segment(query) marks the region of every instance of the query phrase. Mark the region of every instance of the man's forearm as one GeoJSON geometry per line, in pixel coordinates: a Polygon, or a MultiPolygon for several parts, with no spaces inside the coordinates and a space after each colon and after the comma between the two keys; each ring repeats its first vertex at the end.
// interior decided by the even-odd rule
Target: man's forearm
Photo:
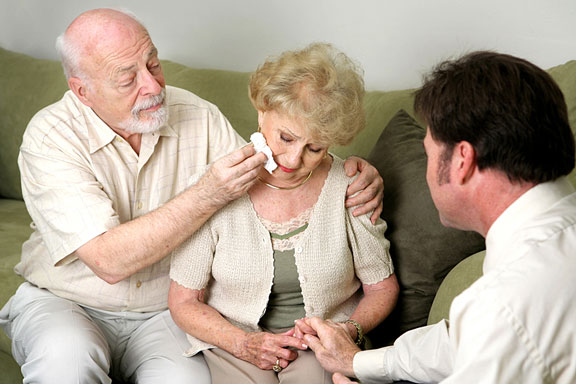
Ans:
{"type": "Polygon", "coordinates": [[[208,220],[225,202],[211,199],[203,185],[196,185],[189,188],[162,206],[140,217],[115,227],[93,239],[78,249],[76,254],[84,262],[101,278],[109,283],[114,284],[126,278],[136,272],[159,261],[164,258],[208,220]]]}
{"type": "Polygon", "coordinates": [[[90,267],[95,274],[112,285],[122,280],[143,268],[152,265],[165,257],[199,228],[218,210],[231,201],[245,194],[257,179],[257,174],[267,158],[263,153],[254,155],[253,146],[244,146],[215,162],[198,182],[162,206],[151,212],[138,218],[113,228],[88,242],[76,251],[77,256],[90,267]]]}

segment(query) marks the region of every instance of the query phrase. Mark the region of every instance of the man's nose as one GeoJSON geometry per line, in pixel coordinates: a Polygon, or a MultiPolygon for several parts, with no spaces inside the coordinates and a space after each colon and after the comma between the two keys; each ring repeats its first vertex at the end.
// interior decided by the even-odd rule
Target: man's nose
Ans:
{"type": "Polygon", "coordinates": [[[140,94],[144,96],[147,95],[157,95],[161,92],[163,88],[156,77],[146,69],[141,72],[141,83],[140,94]]]}

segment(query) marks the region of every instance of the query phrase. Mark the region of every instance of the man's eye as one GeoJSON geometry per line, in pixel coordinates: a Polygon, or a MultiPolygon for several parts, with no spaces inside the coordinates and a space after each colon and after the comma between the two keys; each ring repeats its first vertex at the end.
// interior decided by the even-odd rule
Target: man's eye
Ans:
{"type": "Polygon", "coordinates": [[[120,83],[120,87],[127,87],[133,84],[134,80],[133,79],[131,80],[120,83]]]}

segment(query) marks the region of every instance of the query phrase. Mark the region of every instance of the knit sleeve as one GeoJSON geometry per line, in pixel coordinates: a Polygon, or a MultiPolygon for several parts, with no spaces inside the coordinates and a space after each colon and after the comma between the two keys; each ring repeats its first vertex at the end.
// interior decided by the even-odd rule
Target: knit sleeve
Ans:
{"type": "Polygon", "coordinates": [[[389,252],[390,243],[384,236],[387,226],[386,222],[379,218],[375,225],[370,221],[370,214],[362,215],[358,217],[354,217],[352,213],[353,209],[346,210],[347,233],[348,239],[353,255],[355,272],[357,276],[363,284],[375,284],[389,277],[394,271],[392,261],[389,252]]]}
{"type": "Polygon", "coordinates": [[[187,240],[173,251],[171,261],[170,274],[170,278],[179,284],[190,289],[202,289],[206,287],[211,277],[212,266],[215,248],[215,241],[211,229],[212,218],[210,219],[187,240]]]}

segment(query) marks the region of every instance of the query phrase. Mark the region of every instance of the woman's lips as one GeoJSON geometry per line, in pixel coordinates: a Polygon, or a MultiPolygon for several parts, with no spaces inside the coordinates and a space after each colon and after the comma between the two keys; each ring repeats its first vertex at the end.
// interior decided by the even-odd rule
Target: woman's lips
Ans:
{"type": "Polygon", "coordinates": [[[295,169],[287,168],[279,164],[278,163],[279,168],[283,171],[287,173],[291,173],[295,171],[295,169]]]}

